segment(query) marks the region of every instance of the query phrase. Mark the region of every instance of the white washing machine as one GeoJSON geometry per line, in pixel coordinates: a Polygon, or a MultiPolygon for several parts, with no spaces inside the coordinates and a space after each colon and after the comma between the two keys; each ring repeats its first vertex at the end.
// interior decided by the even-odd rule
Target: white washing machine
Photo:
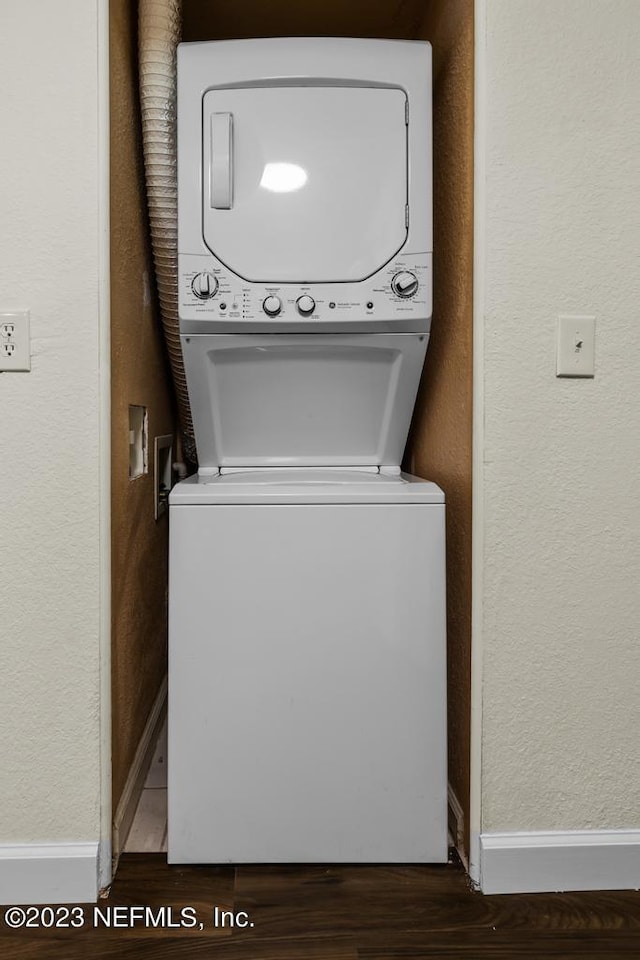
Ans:
{"type": "Polygon", "coordinates": [[[168,855],[171,862],[438,862],[447,858],[446,795],[444,494],[434,485],[399,472],[427,345],[431,318],[431,46],[417,42],[318,38],[288,38],[182,44],[178,56],[179,269],[181,337],[199,459],[199,474],[175,486],[170,499],[168,855]]]}

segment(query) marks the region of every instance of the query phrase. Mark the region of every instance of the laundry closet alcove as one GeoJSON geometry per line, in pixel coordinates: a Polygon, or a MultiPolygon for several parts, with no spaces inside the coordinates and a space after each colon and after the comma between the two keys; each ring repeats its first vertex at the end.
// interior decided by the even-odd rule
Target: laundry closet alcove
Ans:
{"type": "MultiPolygon", "coordinates": [[[[469,0],[393,2],[249,2],[185,0],[183,7],[183,40],[197,40],[279,36],[340,36],[430,40],[434,51],[434,308],[430,344],[404,462],[407,471],[434,480],[445,490],[447,501],[447,584],[449,768],[454,836],[462,853],[468,849],[470,688],[471,557],[471,385],[472,341],[473,3],[469,0]]],[[[147,230],[137,96],[136,39],[137,5],[131,0],[111,0],[112,316],[112,494],[113,630],[112,635],[113,807],[119,809],[139,744],[158,698],[166,671],[167,516],[154,519],[152,472],[131,481],[128,475],[129,405],[147,407],[149,438],[174,432],[172,393],[158,316],[147,230]]]]}

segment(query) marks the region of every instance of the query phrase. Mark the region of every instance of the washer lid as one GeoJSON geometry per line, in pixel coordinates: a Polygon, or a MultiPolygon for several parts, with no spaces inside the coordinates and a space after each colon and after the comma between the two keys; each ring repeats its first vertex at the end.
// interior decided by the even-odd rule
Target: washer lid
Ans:
{"type": "Polygon", "coordinates": [[[208,91],[203,98],[203,236],[211,252],[234,272],[248,281],[308,283],[312,282],[359,281],[378,271],[404,245],[407,234],[407,96],[399,88],[313,85],[222,88],[208,91]]]}
{"type": "Polygon", "coordinates": [[[392,476],[351,471],[311,470],[306,471],[296,470],[285,471],[269,470],[216,476],[199,481],[195,475],[175,485],[170,495],[171,507],[188,505],[257,504],[360,504],[373,503],[406,504],[416,503],[429,504],[444,504],[444,493],[436,484],[404,473],[392,476]]]}

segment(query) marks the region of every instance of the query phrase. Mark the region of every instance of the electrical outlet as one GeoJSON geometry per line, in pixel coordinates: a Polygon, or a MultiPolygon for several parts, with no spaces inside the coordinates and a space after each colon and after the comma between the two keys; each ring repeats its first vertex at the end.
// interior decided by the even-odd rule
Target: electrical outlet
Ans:
{"type": "Polygon", "coordinates": [[[0,371],[18,371],[25,372],[31,370],[30,356],[29,311],[9,312],[0,313],[0,371]]]}

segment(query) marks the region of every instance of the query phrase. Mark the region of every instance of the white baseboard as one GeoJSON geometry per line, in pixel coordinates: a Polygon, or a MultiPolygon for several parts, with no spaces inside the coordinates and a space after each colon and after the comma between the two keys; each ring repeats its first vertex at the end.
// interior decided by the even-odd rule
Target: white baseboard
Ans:
{"type": "Polygon", "coordinates": [[[632,889],[640,889],[640,830],[604,830],[596,831],[487,833],[480,836],[480,887],[484,894],[632,889]]]}
{"type": "Polygon", "coordinates": [[[124,847],[128,834],[132,824],[144,784],[153,756],[157,740],[166,715],[167,689],[167,678],[165,677],[149,714],[114,816],[112,851],[115,865],[124,847]]]}
{"type": "Polygon", "coordinates": [[[458,853],[465,869],[468,870],[468,859],[464,847],[464,811],[450,783],[448,785],[448,822],[451,841],[458,853]]]}
{"type": "Polygon", "coordinates": [[[83,843],[67,843],[0,845],[0,901],[1,905],[52,904],[68,903],[77,904],[95,902],[98,894],[98,841],[83,843]]]}

